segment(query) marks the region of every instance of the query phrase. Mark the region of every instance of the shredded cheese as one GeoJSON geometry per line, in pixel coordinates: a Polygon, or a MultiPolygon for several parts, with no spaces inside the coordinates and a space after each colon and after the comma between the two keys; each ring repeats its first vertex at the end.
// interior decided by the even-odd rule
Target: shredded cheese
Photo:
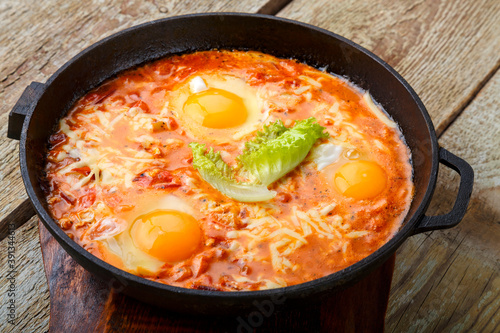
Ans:
{"type": "Polygon", "coordinates": [[[373,101],[369,93],[367,91],[363,96],[363,100],[374,115],[387,126],[392,128],[396,128],[397,124],[388,117],[373,101]]]}
{"type": "Polygon", "coordinates": [[[304,75],[300,75],[299,78],[318,88],[321,88],[322,86],[323,85],[319,82],[315,80],[310,77],[304,75]]]}

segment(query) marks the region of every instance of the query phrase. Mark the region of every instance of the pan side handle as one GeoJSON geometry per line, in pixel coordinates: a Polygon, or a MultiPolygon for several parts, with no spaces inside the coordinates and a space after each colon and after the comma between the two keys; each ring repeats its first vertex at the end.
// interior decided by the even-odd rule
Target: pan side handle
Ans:
{"type": "Polygon", "coordinates": [[[439,162],[452,169],[460,175],[460,184],[456,200],[451,211],[444,215],[432,216],[424,216],[420,223],[415,227],[413,234],[416,234],[428,231],[449,228],[456,226],[463,218],[466,212],[469,203],[473,188],[474,173],[472,167],[464,160],[456,156],[443,148],[440,148],[439,153],[439,162]]]}
{"type": "Polygon", "coordinates": [[[25,117],[33,110],[45,89],[45,85],[41,83],[36,82],[32,82],[24,91],[19,99],[11,111],[9,115],[8,131],[7,136],[12,139],[20,140],[22,130],[25,117]]]}

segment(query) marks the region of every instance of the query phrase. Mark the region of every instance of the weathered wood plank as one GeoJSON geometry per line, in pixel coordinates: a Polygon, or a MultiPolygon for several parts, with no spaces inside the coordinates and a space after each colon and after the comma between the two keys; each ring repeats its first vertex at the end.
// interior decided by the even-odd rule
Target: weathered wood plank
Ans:
{"type": "MultiPolygon", "coordinates": [[[[488,1],[475,2],[474,9],[470,2],[416,2],[404,9],[406,2],[372,2],[346,1],[316,5],[298,1],[287,7],[298,19],[325,27],[354,40],[373,51],[400,71],[420,95],[436,122],[442,117],[440,110],[446,110],[448,116],[460,108],[481,80],[482,75],[498,64],[499,39],[491,37],[499,28],[499,21],[494,19],[498,12],[498,2],[488,1]]],[[[499,221],[498,210],[494,204],[499,202],[498,179],[494,169],[479,161],[471,161],[476,151],[484,149],[477,142],[490,142],[488,149],[498,147],[498,126],[496,138],[490,134],[492,120],[477,114],[475,124],[481,124],[480,130],[469,124],[465,133],[461,134],[460,124],[469,114],[469,109],[476,106],[475,100],[442,137],[441,144],[474,165],[477,181],[470,211],[460,226],[453,229],[410,238],[399,252],[397,274],[395,278],[391,302],[395,302],[388,317],[388,331],[415,331],[422,327],[427,331],[455,328],[464,330],[484,328],[488,332],[498,330],[498,275],[488,275],[489,269],[478,266],[484,258],[478,255],[486,253],[491,258],[499,233],[490,233],[489,221],[499,221]],[[421,256],[426,251],[430,264],[415,265],[415,255],[421,256]],[[484,192],[477,194],[480,174],[490,174],[485,181],[484,192]],[[426,316],[437,308],[437,314],[432,314],[433,324],[425,326],[426,316]],[[459,141],[467,152],[467,156],[453,144],[459,141]],[[448,312],[440,312],[441,302],[448,312]],[[473,277],[475,268],[480,270],[477,276],[473,277]],[[432,283],[425,285],[429,277],[433,278],[432,283]],[[447,140],[448,133],[456,134],[447,140]],[[462,134],[467,139],[460,140],[462,134]]],[[[17,142],[5,139],[6,115],[26,86],[33,80],[44,82],[52,72],[80,50],[101,38],[126,26],[178,13],[180,6],[186,8],[194,4],[175,2],[146,2],[140,7],[132,8],[136,2],[129,6],[116,1],[96,9],[88,2],[57,3],[53,1],[29,3],[9,0],[0,2],[0,19],[6,29],[0,29],[0,129],[0,150],[3,154],[0,170],[0,183],[10,194],[0,194],[0,217],[4,217],[17,204],[23,201],[24,192],[17,170],[17,142]]],[[[445,178],[436,191],[436,199],[430,211],[445,210],[446,198],[454,198],[442,184],[450,183],[454,187],[457,179],[445,178]]],[[[23,269],[32,270],[34,264],[41,270],[24,275],[22,283],[36,285],[33,279],[44,278],[40,263],[23,263],[23,269]]],[[[41,331],[32,312],[25,312],[29,330],[41,331]]],[[[23,297],[27,309],[38,301],[48,306],[48,299],[41,297],[23,297]]],[[[28,249],[37,248],[37,237],[26,237],[22,247],[28,249]],[[28,242],[35,238],[35,244],[28,242]]],[[[230,10],[230,3],[214,4],[212,10],[230,10]]],[[[482,109],[498,110],[498,98],[482,109]]],[[[488,84],[484,91],[498,95],[498,87],[494,92],[488,84]]],[[[481,92],[478,99],[484,100],[487,92],[481,92]]],[[[498,252],[495,270],[498,270],[498,252]]]]}
{"type": "MultiPolygon", "coordinates": [[[[475,186],[469,209],[464,219],[457,227],[444,231],[436,231],[412,237],[398,251],[388,314],[386,321],[387,332],[446,332],[450,331],[471,332],[497,332],[500,328],[500,173],[500,114],[498,107],[500,100],[500,73],[497,73],[481,91],[477,97],[440,138],[440,145],[466,160],[473,166],[475,173],[475,186]]],[[[452,207],[459,180],[457,174],[441,166],[438,184],[428,214],[433,215],[446,213],[452,207]]]]}
{"type": "Polygon", "coordinates": [[[295,0],[277,15],[313,24],[332,31],[358,43],[376,54],[400,72],[421,97],[429,112],[439,133],[461,111],[464,104],[477,91],[476,87],[481,86],[483,79],[500,63],[500,39],[497,34],[500,29],[500,1],[494,0],[435,1],[433,0],[401,1],[378,0],[374,1],[321,1],[295,0]]]}
{"type": "Polygon", "coordinates": [[[0,281],[0,301],[2,305],[0,309],[0,332],[44,332],[48,330],[49,316],[49,294],[46,280],[44,272],[37,227],[38,219],[34,217],[21,227],[13,232],[14,244],[9,244],[8,238],[0,242],[0,281]],[[7,306],[12,298],[15,303],[15,327],[7,321],[9,310],[7,306]],[[10,245],[14,247],[15,272],[10,273],[11,270],[9,266],[7,253],[10,245]],[[14,283],[14,295],[9,294],[10,284],[14,283]],[[14,280],[9,279],[14,276],[14,280]]]}

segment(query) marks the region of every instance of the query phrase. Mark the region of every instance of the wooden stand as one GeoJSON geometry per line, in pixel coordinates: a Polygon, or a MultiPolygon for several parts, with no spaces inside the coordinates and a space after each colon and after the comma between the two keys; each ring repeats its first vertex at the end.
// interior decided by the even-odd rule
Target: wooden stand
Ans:
{"type": "Polygon", "coordinates": [[[60,246],[43,225],[39,221],[40,239],[45,269],[50,291],[50,332],[229,332],[370,332],[383,332],[384,322],[394,265],[394,256],[359,283],[330,297],[318,304],[307,304],[302,308],[284,311],[277,308],[272,310],[262,309],[240,316],[214,316],[182,315],[148,305],[116,292],[104,282],[94,277],[75,262],[60,246]]]}

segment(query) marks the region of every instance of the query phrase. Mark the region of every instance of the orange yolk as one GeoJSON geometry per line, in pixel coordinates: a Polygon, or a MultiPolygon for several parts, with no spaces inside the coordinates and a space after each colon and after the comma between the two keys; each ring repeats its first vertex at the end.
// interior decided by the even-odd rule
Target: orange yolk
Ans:
{"type": "Polygon", "coordinates": [[[355,162],[350,162],[345,164],[336,172],[334,180],[336,187],[343,195],[357,199],[367,199],[372,198],[381,193],[385,189],[387,181],[387,177],[385,172],[377,163],[368,161],[357,161],[355,162]]]}
{"type": "Polygon", "coordinates": [[[202,126],[219,129],[235,127],[242,125],[247,119],[248,113],[242,98],[230,92],[224,90],[213,88],[190,95],[184,105],[184,111],[194,119],[198,121],[202,126]]]}
{"type": "Polygon", "coordinates": [[[167,262],[175,262],[187,259],[194,253],[201,243],[202,235],[200,228],[197,222],[191,215],[181,212],[173,210],[155,210],[153,212],[140,216],[135,220],[131,231],[133,240],[141,250],[160,260],[167,262]]]}

